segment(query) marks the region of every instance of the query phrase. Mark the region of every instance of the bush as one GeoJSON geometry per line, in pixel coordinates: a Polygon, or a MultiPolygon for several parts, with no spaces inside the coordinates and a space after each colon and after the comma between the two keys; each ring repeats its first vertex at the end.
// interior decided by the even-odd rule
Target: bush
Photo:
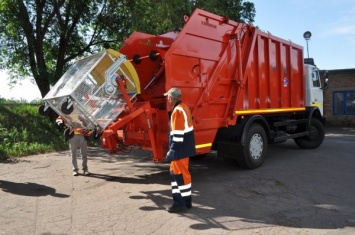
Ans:
{"type": "Polygon", "coordinates": [[[13,103],[8,103],[0,102],[0,159],[5,159],[11,157],[17,157],[62,150],[68,149],[68,143],[65,141],[63,133],[59,131],[55,123],[51,122],[48,117],[42,116],[38,113],[39,104],[30,104],[11,102],[13,103]]]}

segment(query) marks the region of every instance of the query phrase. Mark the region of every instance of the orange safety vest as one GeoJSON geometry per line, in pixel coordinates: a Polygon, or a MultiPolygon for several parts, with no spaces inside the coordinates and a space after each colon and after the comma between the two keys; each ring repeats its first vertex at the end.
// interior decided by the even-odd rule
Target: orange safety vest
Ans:
{"type": "Polygon", "coordinates": [[[170,132],[169,139],[169,148],[175,150],[175,160],[177,160],[188,157],[195,156],[196,154],[195,142],[194,133],[193,123],[191,113],[187,105],[178,101],[175,105],[172,111],[169,112],[169,127],[170,132]]]}
{"type": "MultiPolygon", "coordinates": [[[[75,135],[81,135],[85,134],[86,135],[90,135],[90,132],[88,132],[83,128],[72,128],[72,131],[73,129],[75,135]]],[[[58,126],[62,123],[64,123],[65,125],[64,119],[60,116],[58,116],[56,120],[56,122],[58,126]]]]}

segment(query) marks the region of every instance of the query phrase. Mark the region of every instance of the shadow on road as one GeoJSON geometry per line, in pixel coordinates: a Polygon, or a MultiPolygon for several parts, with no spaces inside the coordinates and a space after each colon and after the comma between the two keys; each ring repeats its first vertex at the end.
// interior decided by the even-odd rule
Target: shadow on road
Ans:
{"type": "MultiPolygon", "coordinates": [[[[193,208],[186,213],[181,215],[196,221],[189,228],[196,230],[206,230],[218,228],[234,231],[244,229],[279,226],[294,228],[327,229],[338,229],[348,227],[355,227],[355,204],[353,197],[355,190],[353,183],[355,179],[353,172],[355,163],[348,148],[354,140],[354,136],[344,136],[345,139],[329,136],[322,147],[314,150],[304,150],[299,148],[291,141],[277,145],[270,146],[267,160],[263,166],[253,170],[245,170],[227,165],[220,159],[215,156],[209,156],[198,162],[191,162],[190,169],[192,174],[193,208]],[[335,154],[337,148],[344,151],[340,156],[335,154]]],[[[136,200],[145,199],[151,199],[156,206],[144,207],[139,208],[145,211],[163,210],[163,205],[171,203],[171,193],[167,190],[152,190],[140,192],[146,196],[133,195],[129,198],[136,200]]],[[[162,183],[169,184],[168,179],[163,178],[163,172],[152,176],[149,181],[126,179],[118,177],[113,181],[135,183],[162,183]]]]}
{"type": "Polygon", "coordinates": [[[88,176],[86,177],[89,177],[101,179],[108,181],[117,182],[127,184],[160,184],[158,183],[165,184],[170,184],[169,177],[169,172],[156,172],[158,173],[154,173],[143,175],[137,175],[135,178],[131,177],[114,176],[110,175],[92,173],[88,176]]]}
{"type": "Polygon", "coordinates": [[[45,196],[49,195],[54,197],[65,198],[70,196],[65,194],[56,193],[56,191],[54,188],[39,184],[33,183],[18,183],[1,180],[0,181],[0,187],[4,192],[25,196],[31,196],[36,197],[41,196],[45,196]]]}

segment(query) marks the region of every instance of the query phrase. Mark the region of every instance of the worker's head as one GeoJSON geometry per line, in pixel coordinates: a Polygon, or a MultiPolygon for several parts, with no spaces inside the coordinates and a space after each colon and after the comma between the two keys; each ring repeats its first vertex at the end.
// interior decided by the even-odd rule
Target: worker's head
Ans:
{"type": "Polygon", "coordinates": [[[169,104],[172,106],[174,106],[176,102],[180,100],[181,98],[181,91],[177,88],[171,88],[168,92],[164,93],[164,96],[167,96],[169,104]]]}

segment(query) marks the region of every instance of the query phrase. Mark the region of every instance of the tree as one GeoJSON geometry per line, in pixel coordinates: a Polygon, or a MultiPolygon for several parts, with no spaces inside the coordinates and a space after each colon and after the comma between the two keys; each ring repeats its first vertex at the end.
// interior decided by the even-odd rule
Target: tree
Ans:
{"type": "Polygon", "coordinates": [[[193,7],[191,0],[139,0],[137,1],[131,1],[128,3],[128,7],[131,13],[132,31],[139,31],[152,34],[161,34],[182,27],[184,22],[183,17],[192,13],[193,7]]]}
{"type": "Polygon", "coordinates": [[[10,78],[12,82],[29,77],[33,77],[43,97],[49,92],[50,86],[56,83],[73,61],[81,57],[109,47],[118,49],[124,38],[134,31],[140,31],[153,34],[160,34],[183,26],[183,15],[189,15],[197,7],[225,16],[237,21],[248,21],[252,22],[255,14],[254,4],[240,0],[206,0],[202,1],[194,0],[57,0],[1,0],[0,5],[0,60],[0,69],[7,69],[10,73],[10,78]]]}
{"type": "Polygon", "coordinates": [[[0,38],[0,63],[1,69],[5,68],[9,70],[11,79],[20,79],[32,75],[43,97],[48,93],[51,84],[55,83],[65,71],[64,71],[72,61],[78,57],[103,48],[103,46],[113,42],[120,41],[126,33],[124,29],[129,29],[127,14],[121,8],[123,2],[111,0],[99,0],[95,1],[81,0],[28,0],[24,1],[20,0],[2,0],[0,4],[0,30],[2,34],[0,38]]]}
{"type": "Polygon", "coordinates": [[[240,0],[192,0],[193,7],[203,9],[214,13],[221,16],[225,16],[235,21],[239,22],[250,23],[254,22],[255,10],[254,3],[246,1],[240,0]]]}
{"type": "Polygon", "coordinates": [[[184,22],[184,15],[190,16],[195,8],[200,8],[214,13],[218,15],[225,16],[235,21],[242,22],[254,23],[255,9],[254,4],[250,2],[241,0],[135,0],[128,3],[128,8],[131,13],[132,31],[141,31],[153,34],[160,34],[183,26],[184,22]]]}

